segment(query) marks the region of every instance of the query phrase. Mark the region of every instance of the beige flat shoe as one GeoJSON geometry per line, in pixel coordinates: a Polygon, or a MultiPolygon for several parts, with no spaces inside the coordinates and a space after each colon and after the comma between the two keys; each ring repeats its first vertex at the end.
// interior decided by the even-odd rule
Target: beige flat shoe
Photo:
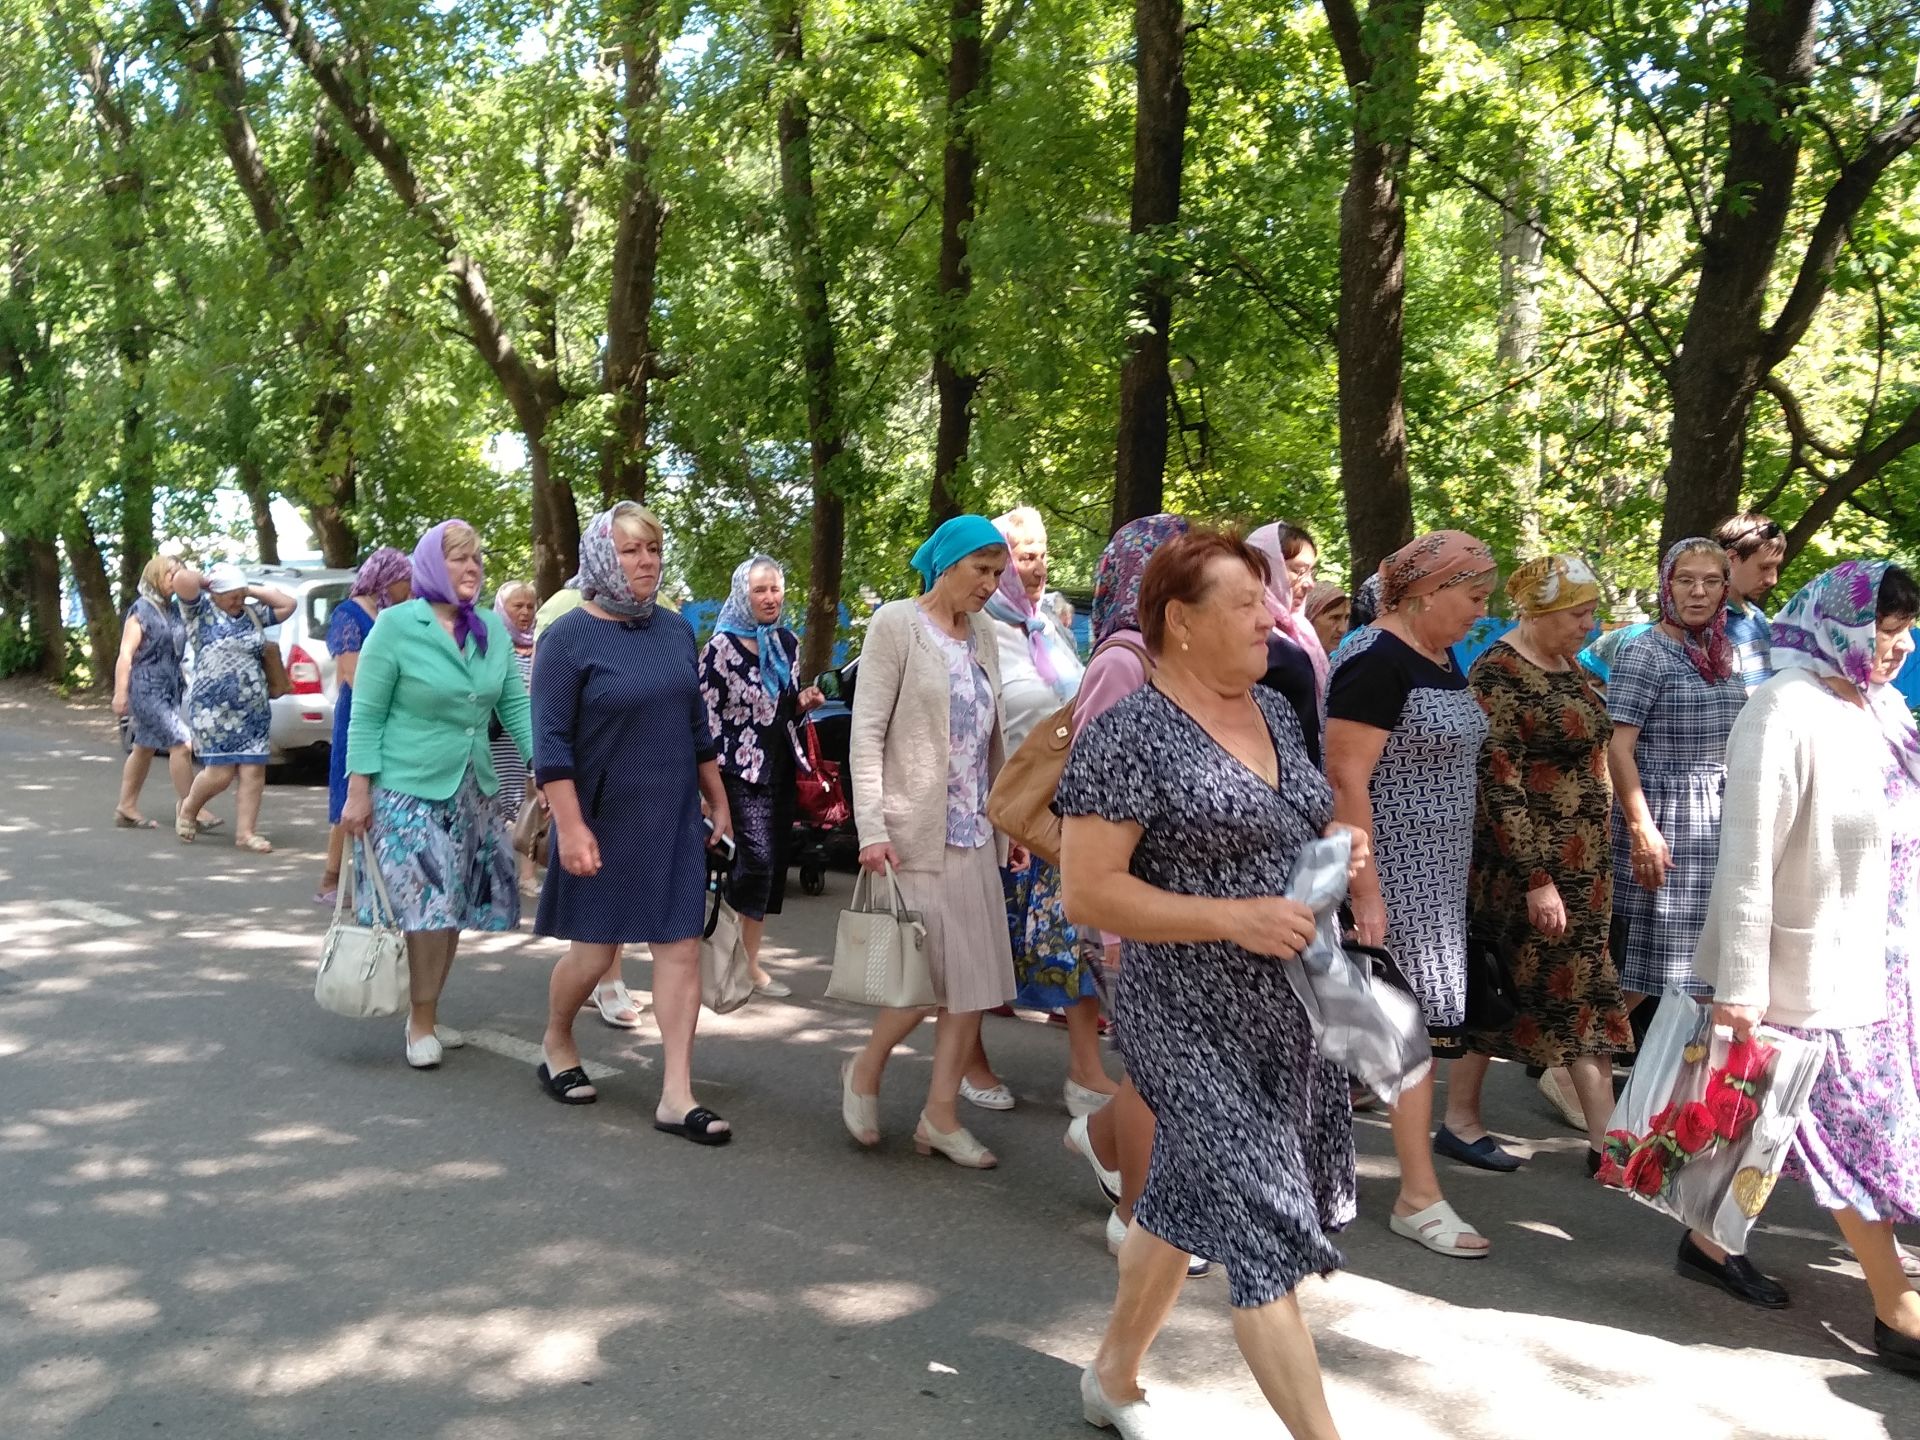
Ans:
{"type": "Polygon", "coordinates": [[[942,1132],[933,1128],[922,1111],[914,1136],[915,1150],[922,1155],[930,1155],[937,1151],[964,1168],[989,1169],[997,1166],[997,1158],[963,1127],[950,1132],[942,1132]]]}
{"type": "Polygon", "coordinates": [[[877,1096],[861,1095],[852,1088],[853,1059],[847,1059],[841,1067],[842,1093],[842,1116],[844,1124],[857,1143],[869,1147],[878,1143],[880,1136],[877,1096]]]}

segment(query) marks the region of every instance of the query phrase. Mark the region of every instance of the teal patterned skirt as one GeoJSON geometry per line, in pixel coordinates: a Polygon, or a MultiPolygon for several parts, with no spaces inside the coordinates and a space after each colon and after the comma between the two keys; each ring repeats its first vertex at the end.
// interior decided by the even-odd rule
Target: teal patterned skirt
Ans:
{"type": "Polygon", "coordinates": [[[1018,992],[1013,1003],[1022,1008],[1057,1011],[1099,993],[1092,958],[1095,947],[1081,945],[1077,932],[1064,915],[1059,868],[1033,855],[1024,871],[1002,871],[1018,992]]]}
{"type": "MultiPolygon", "coordinates": [[[[408,932],[447,930],[503,931],[515,928],[521,917],[516,858],[508,825],[491,798],[483,793],[470,767],[453,797],[435,802],[376,786],[373,792],[373,815],[367,840],[393,903],[399,928],[408,932]]],[[[356,906],[361,924],[373,924],[371,886],[356,886],[356,906]]]]}

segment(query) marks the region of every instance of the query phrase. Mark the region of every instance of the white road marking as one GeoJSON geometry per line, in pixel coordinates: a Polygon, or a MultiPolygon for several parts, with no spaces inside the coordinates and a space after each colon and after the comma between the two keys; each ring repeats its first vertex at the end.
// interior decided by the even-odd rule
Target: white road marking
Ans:
{"type": "MultiPolygon", "coordinates": [[[[469,1044],[502,1056],[531,1065],[537,1065],[543,1062],[541,1047],[537,1044],[501,1032],[484,1029],[468,1029],[463,1032],[469,1044]]],[[[582,1065],[590,1079],[597,1081],[617,1076],[623,1073],[620,1069],[597,1061],[583,1059],[582,1065]]]]}
{"type": "Polygon", "coordinates": [[[66,899],[57,899],[47,902],[48,907],[83,921],[113,928],[135,927],[143,922],[139,919],[86,901],[66,899]]]}

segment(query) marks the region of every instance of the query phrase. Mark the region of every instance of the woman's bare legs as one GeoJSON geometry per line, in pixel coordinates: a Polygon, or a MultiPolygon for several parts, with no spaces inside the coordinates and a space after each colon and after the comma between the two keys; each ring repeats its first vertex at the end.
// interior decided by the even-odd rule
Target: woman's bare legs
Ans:
{"type": "Polygon", "coordinates": [[[347,837],[344,827],[336,823],[330,828],[327,855],[320,888],[323,893],[335,889],[338,885],[344,859],[347,837]]]}
{"type": "Polygon", "coordinates": [[[761,965],[760,956],[765,928],[765,918],[756,919],[742,916],[741,921],[742,944],[748,955],[752,982],[757,987],[769,983],[771,978],[761,965]]]}
{"type": "Polygon", "coordinates": [[[1457,1137],[1470,1144],[1487,1135],[1482,1116],[1482,1095],[1484,1080],[1491,1063],[1488,1055],[1468,1053],[1450,1062],[1448,1067],[1445,1126],[1457,1137]]]}
{"type": "Polygon", "coordinates": [[[1237,1342],[1267,1401],[1295,1440],[1339,1440],[1326,1400],[1316,1350],[1294,1294],[1289,1294],[1257,1308],[1233,1308],[1233,1325],[1237,1342]]]}
{"type": "Polygon", "coordinates": [[[193,779],[188,793],[182,801],[179,818],[191,821],[197,819],[201,809],[215,796],[223,792],[234,782],[236,767],[232,765],[207,766],[193,779]]]}
{"type": "Polygon", "coordinates": [[[941,1009],[936,1012],[936,1031],[933,1067],[924,1111],[929,1125],[938,1131],[949,1132],[962,1128],[956,1112],[960,1082],[970,1056],[977,1051],[981,1020],[980,1011],[956,1013],[941,1009]]]}
{"type": "MultiPolygon", "coordinates": [[[[573,941],[554,966],[549,982],[549,1013],[542,1043],[543,1052],[551,1074],[557,1074],[579,1066],[581,1062],[573,1031],[574,1020],[606,968],[608,952],[613,952],[617,964],[618,947],[573,941]]],[[[571,1092],[583,1100],[588,1093],[598,1094],[590,1086],[571,1092]]]]}
{"type": "Polygon", "coordinates": [[[116,805],[117,813],[131,819],[142,820],[138,807],[139,798],[147,779],[155,751],[138,745],[130,747],[123,766],[120,789],[116,805]]]}
{"type": "MultiPolygon", "coordinates": [[[[1392,1210],[1405,1218],[1444,1199],[1432,1159],[1432,1110],[1435,1081],[1432,1068],[1418,1083],[1407,1088],[1389,1112],[1395,1150],[1401,1173],[1400,1191],[1392,1210]]],[[[1490,1243],[1483,1237],[1465,1235],[1456,1242],[1460,1249],[1490,1249],[1490,1243]]]]}
{"type": "Polygon", "coordinates": [[[1179,1295],[1189,1261],[1187,1254],[1131,1222],[1118,1256],[1118,1286],[1113,1311],[1092,1367],[1105,1398],[1117,1406],[1143,1398],[1137,1374],[1145,1355],[1165,1323],[1179,1295]]]}
{"type": "Polygon", "coordinates": [[[255,834],[265,786],[265,764],[244,764],[236,767],[238,780],[235,821],[235,842],[242,843],[255,834]]]}
{"type": "MultiPolygon", "coordinates": [[[[697,937],[669,942],[649,942],[653,963],[653,1008],[664,1048],[663,1088],[655,1119],[677,1125],[698,1105],[691,1084],[691,1057],[701,1001],[697,937]]],[[[715,1121],[708,1129],[717,1134],[731,1129],[725,1122],[715,1121]]]]}
{"type": "Polygon", "coordinates": [[[433,1035],[437,1022],[437,1004],[451,969],[459,938],[459,930],[407,931],[406,938],[410,975],[411,1008],[407,1034],[409,1042],[433,1035]]]}
{"type": "Polygon", "coordinates": [[[878,1010],[868,1042],[853,1062],[850,1087],[858,1095],[870,1097],[878,1096],[885,1067],[894,1049],[905,1041],[924,1020],[935,1012],[929,1008],[887,1009],[878,1010]]]}
{"type": "Polygon", "coordinates": [[[1590,1147],[1595,1150],[1603,1149],[1607,1124],[1615,1104],[1612,1082],[1612,1059],[1610,1055],[1586,1055],[1573,1060],[1566,1068],[1580,1101],[1582,1112],[1586,1120],[1590,1147]]]}
{"type": "Polygon", "coordinates": [[[1119,1087],[1107,1074],[1101,1060],[1099,1027],[1100,1005],[1098,996],[1087,996],[1067,1006],[1064,1012],[1067,1024],[1069,1045],[1069,1078],[1078,1085],[1101,1094],[1114,1095],[1119,1087]]]}
{"type": "Polygon", "coordinates": [[[964,1057],[963,1074],[968,1083],[979,1089],[990,1090],[1002,1083],[989,1062],[979,1030],[977,1025],[969,1053],[964,1057]]]}
{"type": "Polygon", "coordinates": [[[1876,1317],[1889,1328],[1910,1339],[1920,1340],[1920,1292],[1915,1291],[1902,1269],[1891,1223],[1867,1221],[1853,1210],[1834,1211],[1835,1221],[1862,1267],[1872,1298],[1876,1317]]]}

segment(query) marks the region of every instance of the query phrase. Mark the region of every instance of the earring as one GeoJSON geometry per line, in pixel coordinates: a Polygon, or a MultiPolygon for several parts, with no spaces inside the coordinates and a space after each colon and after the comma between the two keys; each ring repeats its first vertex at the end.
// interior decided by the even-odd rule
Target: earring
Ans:
{"type": "Polygon", "coordinates": [[[1190,648],[1188,642],[1182,641],[1180,647],[1183,652],[1188,651],[1190,648]]]}

